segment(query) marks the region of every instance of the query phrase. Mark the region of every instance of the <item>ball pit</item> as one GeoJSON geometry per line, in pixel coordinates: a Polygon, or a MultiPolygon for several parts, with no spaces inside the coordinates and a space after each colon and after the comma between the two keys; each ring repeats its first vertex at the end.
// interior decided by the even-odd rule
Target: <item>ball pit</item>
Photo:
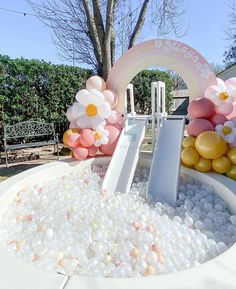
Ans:
{"type": "MultiPolygon", "coordinates": [[[[12,186],[7,186],[9,187],[8,191],[1,195],[1,213],[5,209],[7,204],[13,199],[14,202],[19,202],[19,194],[17,197],[17,192],[22,191],[26,186],[28,187],[32,184],[36,183],[39,178],[43,176],[46,180],[50,178],[50,172],[53,173],[53,177],[58,176],[61,181],[62,176],[67,174],[70,171],[77,171],[82,169],[93,162],[93,160],[88,160],[80,163],[73,162],[65,163],[56,163],[44,166],[40,168],[37,168],[23,174],[22,178],[16,175],[15,180],[16,181],[18,177],[18,181],[12,186]],[[29,176],[27,178],[23,178],[24,174],[29,176]]],[[[207,183],[213,185],[218,192],[222,193],[221,197],[223,197],[225,201],[231,205],[231,210],[235,215],[236,208],[232,207],[232,200],[235,199],[235,196],[229,188],[233,188],[231,181],[221,176],[217,176],[213,174],[208,175],[202,174],[182,167],[182,172],[198,180],[200,179],[203,183],[207,183]],[[216,179],[222,177],[219,183],[216,179]],[[223,184],[226,182],[227,187],[223,184]]],[[[168,274],[167,276],[180,276],[185,275],[185,277],[190,276],[192,271],[192,274],[199,274],[204,276],[205,272],[199,269],[202,267],[207,266],[212,266],[215,264],[215,260],[224,260],[225,256],[227,256],[229,251],[235,251],[235,245],[234,245],[224,253],[212,260],[194,268],[189,269],[186,271],[181,271],[177,273],[168,274]],[[198,271],[203,272],[200,274],[198,271]]],[[[170,227],[172,222],[177,226],[180,221],[181,217],[179,216],[173,217],[173,209],[166,205],[161,206],[158,202],[154,210],[158,211],[162,210],[166,213],[161,217],[161,221],[163,217],[170,227]],[[170,214],[173,220],[170,220],[167,215],[170,214]]],[[[150,280],[157,280],[154,282],[158,282],[165,279],[165,275],[161,275],[160,276],[161,272],[157,272],[159,273],[157,277],[140,278],[142,284],[149,288],[154,288],[150,280]]],[[[146,263],[140,261],[139,267],[140,265],[140,270],[145,267],[144,273],[146,273],[142,275],[148,275],[156,274],[157,267],[153,266],[148,266],[146,269],[146,263]]],[[[46,224],[40,224],[40,232],[45,234],[50,241],[51,236],[54,234],[54,230],[52,228],[48,228],[46,224]]],[[[141,249],[137,246],[128,249],[129,255],[124,253],[127,258],[135,259],[140,253],[141,249]]],[[[180,193],[179,196],[178,203],[181,209],[181,204],[187,209],[193,206],[193,203],[191,203],[190,199],[187,198],[187,193],[185,197],[186,198],[186,202],[181,203],[184,197],[184,193],[180,193]]],[[[119,271],[114,274],[113,278],[105,278],[100,281],[103,282],[111,284],[111,279],[115,283],[116,278],[127,277],[129,276],[124,276],[124,272],[117,270],[119,271]],[[108,279],[110,281],[104,281],[108,279]]],[[[143,238],[148,240],[152,234],[153,229],[155,229],[155,224],[147,224],[147,230],[143,236],[140,236],[141,240],[143,238]]],[[[83,282],[81,280],[90,280],[92,275],[96,273],[96,269],[92,274],[87,274],[91,277],[86,276],[84,277],[74,275],[70,280],[71,284],[78,281],[83,282]]],[[[183,224],[183,228],[188,229],[192,232],[190,228],[193,224],[193,218],[190,216],[185,216],[183,224]]],[[[151,247],[150,256],[147,257],[151,260],[156,256],[156,252],[158,247],[163,246],[154,242],[151,247]]],[[[70,275],[70,272],[63,272],[65,266],[68,265],[68,260],[61,258],[58,262],[59,267],[61,267],[61,273],[63,274],[70,275]]],[[[140,176],[136,176],[135,182],[139,183],[135,185],[133,189],[135,193],[137,187],[141,190],[145,188],[145,184],[142,182],[140,183],[140,176]]],[[[131,277],[134,277],[130,279],[124,278],[123,281],[125,285],[127,281],[128,282],[137,282],[135,277],[139,277],[143,274],[137,274],[137,272],[131,277]]],[[[133,224],[135,235],[140,230],[139,226],[142,225],[143,220],[137,222],[133,222],[133,224]]],[[[219,253],[223,252],[227,247],[223,243],[219,243],[217,249],[219,253]]],[[[227,204],[223,201],[222,204],[218,204],[219,199],[218,197],[218,201],[213,205],[221,211],[222,210],[221,206],[223,203],[223,210],[227,204]]],[[[111,258],[113,257],[111,253],[104,256],[104,262],[109,264],[111,258]]],[[[108,159],[103,158],[95,160],[95,163],[103,164],[108,159]]],[[[140,162],[145,166],[147,166],[151,163],[149,159],[144,159],[140,162]]],[[[197,265],[201,262],[198,261],[206,261],[201,255],[200,259],[190,266],[197,265]]],[[[205,216],[204,226],[210,226],[210,221],[205,216]]],[[[143,211],[150,212],[146,205],[143,205],[141,201],[140,206],[145,210],[143,211]]],[[[231,225],[234,226],[234,221],[235,223],[234,217],[228,217],[228,222],[232,221],[231,225]]],[[[18,248],[23,244],[17,243],[19,244],[12,244],[13,247],[18,248]]],[[[200,221],[197,223],[196,221],[195,224],[200,229],[202,225],[200,221]]],[[[210,210],[210,204],[206,203],[205,210],[210,210]]],[[[178,248],[178,252],[184,252],[189,250],[181,250],[181,241],[180,243],[180,248],[178,248]]],[[[188,267],[191,265],[186,262],[184,267],[178,269],[183,269],[188,267]]],[[[144,178],[147,177],[147,171],[142,171],[144,178]]],[[[228,246],[231,246],[229,239],[225,240],[228,246]]],[[[27,222],[30,222],[30,213],[27,216],[27,222]]],[[[158,257],[161,261],[164,256],[161,256],[161,251],[159,252],[160,256],[158,257]]],[[[169,242],[170,244],[169,248],[167,248],[167,251],[171,249],[172,244],[173,243],[169,242]]],[[[189,237],[188,234],[185,234],[186,242],[189,237]]],[[[40,183],[37,187],[31,186],[34,188],[40,189],[40,183]]],[[[96,229],[96,223],[92,224],[94,229],[96,229]]],[[[43,266],[41,263],[40,267],[45,269],[45,263],[43,266]]],[[[72,269],[74,265],[72,261],[70,265],[72,269]]],[[[36,268],[35,267],[34,271],[42,271],[36,268]]],[[[216,246],[214,242],[211,244],[212,240],[209,244],[216,246]]],[[[163,286],[165,286],[164,284],[169,284],[163,281],[161,284],[163,283],[163,286]]],[[[20,216],[18,216],[18,221],[21,222],[20,216]]],[[[127,272],[130,270],[128,266],[126,268],[127,272]]],[[[121,284],[122,280],[122,279],[116,284],[121,284]]],[[[191,194],[191,199],[193,196],[193,192],[188,194],[191,194]]],[[[200,239],[197,241],[196,239],[196,247],[200,239]]],[[[164,227],[160,232],[165,231],[164,227]]],[[[165,270],[161,273],[168,273],[165,270]]],[[[60,220],[58,220],[58,227],[60,223],[60,220]]],[[[174,272],[178,270],[172,268],[174,272]]],[[[222,237],[218,234],[217,238],[222,237]]],[[[174,237],[169,236],[170,240],[174,237]]],[[[48,270],[52,269],[49,265],[48,270]]],[[[123,216],[121,211],[119,215],[123,216]]],[[[174,277],[171,277],[172,283],[174,277]]],[[[120,195],[121,201],[122,199],[122,195],[120,195]]],[[[19,262],[18,257],[16,262],[19,262]]],[[[159,287],[162,288],[168,288],[166,287],[159,287]]],[[[178,287],[171,287],[174,288],[180,288],[178,287]]],[[[4,187],[0,189],[4,190],[4,187]]],[[[205,237],[201,237],[204,239],[205,241],[205,237]]],[[[214,254],[210,257],[214,257],[214,254]]],[[[25,264],[21,261],[20,263],[25,264]]],[[[92,288],[90,287],[84,287],[87,288],[92,288]]],[[[209,193],[211,197],[213,196],[209,193]]],[[[101,288],[106,288],[105,286],[101,288]]],[[[5,184],[3,183],[2,187],[5,184]]],[[[184,213],[184,209],[182,213],[184,213]]],[[[177,231],[176,233],[178,233],[178,229],[177,231]]],[[[199,252],[202,250],[198,250],[199,252]]],[[[14,267],[14,265],[10,267],[14,267]]],[[[98,237],[99,238],[104,236],[98,237]]],[[[9,211],[10,214],[10,208],[9,211]]],[[[220,239],[217,240],[220,241],[220,239]]],[[[181,259],[181,253],[180,256],[181,259]]],[[[34,261],[37,262],[37,260],[34,261]]],[[[228,259],[227,262],[228,265],[228,259]]],[[[43,192],[42,195],[43,197],[43,192]]],[[[113,221],[115,220],[110,220],[113,221]]],[[[15,256],[13,259],[14,260],[15,256]]],[[[55,275],[57,274],[52,274],[55,275]]],[[[225,238],[225,234],[224,235],[225,238]]]]}

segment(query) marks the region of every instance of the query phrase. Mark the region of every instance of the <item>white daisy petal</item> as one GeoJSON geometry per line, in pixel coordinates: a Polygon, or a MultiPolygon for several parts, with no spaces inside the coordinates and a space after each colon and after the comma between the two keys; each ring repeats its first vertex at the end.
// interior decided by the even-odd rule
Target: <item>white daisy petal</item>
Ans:
{"type": "Polygon", "coordinates": [[[84,115],[79,118],[78,119],[76,122],[76,124],[77,124],[79,128],[83,129],[87,128],[91,128],[91,121],[89,117],[86,116],[88,115],[84,115]]]}
{"type": "Polygon", "coordinates": [[[224,124],[224,126],[229,126],[227,127],[233,128],[234,126],[233,122],[231,121],[226,121],[224,124]]]}
{"type": "Polygon", "coordinates": [[[82,104],[83,106],[87,106],[89,103],[89,94],[83,93],[79,94],[77,94],[76,98],[78,102],[82,104]]]}
{"type": "Polygon", "coordinates": [[[220,125],[216,125],[215,130],[218,134],[218,132],[221,133],[224,127],[223,125],[219,124],[220,125]]]}
{"type": "Polygon", "coordinates": [[[234,101],[234,96],[233,96],[229,94],[229,96],[226,101],[228,103],[233,103],[234,101]]]}
{"type": "Polygon", "coordinates": [[[234,135],[230,134],[226,135],[225,134],[224,138],[227,143],[233,143],[235,139],[234,135]]]}
{"type": "Polygon", "coordinates": [[[94,144],[94,146],[99,147],[101,145],[100,141],[96,140],[94,144]]]}
{"type": "Polygon", "coordinates": [[[103,103],[98,107],[99,115],[100,115],[104,118],[108,118],[109,117],[111,112],[111,108],[109,104],[110,103],[105,102],[103,103]]]}
{"type": "Polygon", "coordinates": [[[94,104],[98,106],[101,105],[104,101],[104,96],[100,91],[93,89],[89,91],[90,93],[91,98],[92,96],[93,102],[94,104]]]}
{"type": "Polygon", "coordinates": [[[233,135],[236,135],[236,128],[233,128],[233,132],[232,130],[233,135]]]}
{"type": "Polygon", "coordinates": [[[81,103],[77,102],[75,102],[72,107],[72,114],[77,118],[85,114],[85,108],[81,103]]]}
{"type": "Polygon", "coordinates": [[[79,99],[81,95],[83,97],[81,98],[88,96],[89,95],[89,91],[87,89],[83,89],[81,90],[77,93],[75,97],[77,101],[81,101],[79,99]]]}
{"type": "Polygon", "coordinates": [[[101,144],[103,144],[103,145],[108,143],[109,141],[109,139],[105,136],[101,138],[103,139],[100,140],[101,144]]]}
{"type": "Polygon", "coordinates": [[[91,127],[95,130],[96,130],[98,126],[103,125],[104,127],[105,123],[104,118],[100,117],[102,116],[96,115],[98,116],[91,117],[91,127]]]}

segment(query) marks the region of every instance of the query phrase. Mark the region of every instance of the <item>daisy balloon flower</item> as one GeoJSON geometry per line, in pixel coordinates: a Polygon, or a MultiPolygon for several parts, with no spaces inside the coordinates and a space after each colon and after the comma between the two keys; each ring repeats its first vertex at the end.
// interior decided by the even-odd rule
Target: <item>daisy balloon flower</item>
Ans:
{"type": "Polygon", "coordinates": [[[103,126],[98,126],[96,130],[94,135],[95,137],[95,141],[94,146],[99,147],[100,145],[104,145],[108,143],[109,141],[108,137],[109,133],[103,126]]]}
{"type": "Polygon", "coordinates": [[[234,127],[234,123],[231,121],[226,121],[223,126],[220,124],[215,127],[215,131],[222,137],[223,137],[226,142],[229,143],[229,144],[234,142],[236,138],[236,128],[234,127]]]}
{"type": "Polygon", "coordinates": [[[217,106],[222,104],[223,103],[231,103],[231,105],[234,101],[234,97],[236,93],[236,92],[235,88],[229,85],[225,85],[224,83],[220,83],[220,84],[214,86],[210,86],[206,93],[208,98],[211,99],[214,104],[217,105],[217,106]]]}

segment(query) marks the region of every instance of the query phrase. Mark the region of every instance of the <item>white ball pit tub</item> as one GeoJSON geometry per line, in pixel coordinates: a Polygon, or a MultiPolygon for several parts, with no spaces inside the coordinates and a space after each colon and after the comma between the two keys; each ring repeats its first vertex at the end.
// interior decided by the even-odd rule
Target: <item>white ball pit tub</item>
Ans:
{"type": "MultiPolygon", "coordinates": [[[[4,247],[0,247],[0,288],[3,289],[93,289],[121,289],[135,288],[139,289],[143,288],[150,289],[208,289],[212,288],[217,289],[236,289],[236,244],[219,256],[196,267],[174,273],[150,277],[136,278],[96,278],[77,276],[69,276],[47,272],[27,264],[13,255],[4,247]]],[[[59,176],[65,175],[72,171],[81,169],[92,164],[103,164],[109,162],[109,158],[97,158],[95,159],[90,159],[80,162],[70,160],[50,163],[29,170],[8,179],[0,184],[0,220],[4,210],[18,192],[28,186],[38,182],[40,180],[46,181],[59,176]]],[[[223,176],[214,174],[204,174],[185,168],[181,168],[182,173],[186,174],[193,178],[202,182],[213,186],[218,194],[229,204],[232,213],[236,214],[236,187],[235,182],[223,176]]],[[[150,165],[150,157],[141,157],[140,161],[140,165],[146,167],[150,165]]]]}

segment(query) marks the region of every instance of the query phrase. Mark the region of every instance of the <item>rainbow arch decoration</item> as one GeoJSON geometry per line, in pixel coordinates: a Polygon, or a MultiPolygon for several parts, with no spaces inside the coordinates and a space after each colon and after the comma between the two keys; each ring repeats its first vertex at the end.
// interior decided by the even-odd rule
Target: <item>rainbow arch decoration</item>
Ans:
{"type": "Polygon", "coordinates": [[[208,86],[217,84],[216,77],[209,64],[204,57],[191,47],[178,41],[163,39],[158,39],[156,40],[149,40],[135,46],[127,51],[114,65],[109,74],[106,85],[108,89],[114,90],[118,96],[118,102],[116,109],[120,112],[124,112],[124,99],[126,88],[135,75],[147,68],[154,65],[166,67],[175,71],[182,76],[188,87],[190,100],[203,96],[204,96],[204,92],[208,86]]]}

